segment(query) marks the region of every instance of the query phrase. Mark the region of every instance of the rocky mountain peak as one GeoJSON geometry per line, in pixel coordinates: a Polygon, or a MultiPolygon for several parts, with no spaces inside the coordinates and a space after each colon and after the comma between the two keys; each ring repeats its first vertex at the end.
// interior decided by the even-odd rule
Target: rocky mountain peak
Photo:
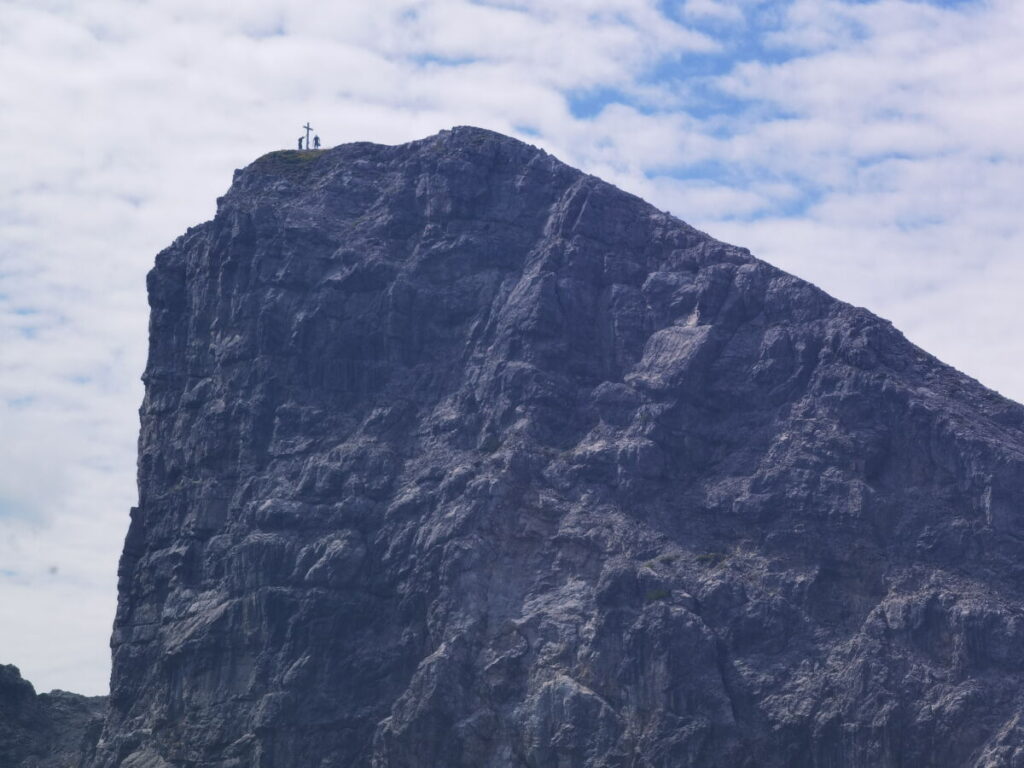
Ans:
{"type": "Polygon", "coordinates": [[[406,145],[351,144],[321,152],[272,152],[237,173],[213,220],[190,230],[159,255],[147,281],[152,311],[139,451],[139,494],[121,564],[110,711],[93,765],[99,768],[361,765],[385,768],[544,766],[1010,766],[1023,755],[1019,721],[1024,618],[1021,602],[1024,470],[1024,411],[914,347],[887,322],[838,300],[527,144],[481,129],[458,128],[406,145]]]}
{"type": "Polygon", "coordinates": [[[31,683],[23,678],[18,668],[12,665],[0,665],[0,764],[6,768],[78,768],[82,761],[90,758],[100,731],[106,703],[105,697],[86,697],[58,690],[38,695],[31,683]]]}

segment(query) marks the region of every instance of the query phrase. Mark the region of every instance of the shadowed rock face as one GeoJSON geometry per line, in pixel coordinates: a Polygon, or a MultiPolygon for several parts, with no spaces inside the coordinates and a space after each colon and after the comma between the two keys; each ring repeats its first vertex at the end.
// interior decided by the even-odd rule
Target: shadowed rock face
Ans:
{"type": "Polygon", "coordinates": [[[1024,410],[925,354],[883,320],[839,301],[528,145],[479,129],[460,128],[405,146],[348,145],[318,153],[273,152],[239,173],[212,221],[190,230],[159,256],[148,282],[152,312],[139,459],[140,493],[122,558],[110,713],[93,765],[97,768],[369,766],[373,768],[506,768],[1024,766],[1024,451],[1024,410]]]}
{"type": "Polygon", "coordinates": [[[58,690],[37,695],[32,685],[21,677],[18,668],[10,665],[0,665],[0,765],[4,768],[79,768],[82,760],[90,758],[99,734],[106,702],[106,697],[86,697],[58,690]]]}

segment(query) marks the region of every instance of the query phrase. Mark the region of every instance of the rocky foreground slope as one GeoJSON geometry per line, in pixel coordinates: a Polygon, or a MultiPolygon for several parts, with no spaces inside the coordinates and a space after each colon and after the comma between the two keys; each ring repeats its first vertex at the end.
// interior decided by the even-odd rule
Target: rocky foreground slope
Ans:
{"type": "Polygon", "coordinates": [[[22,678],[18,668],[10,665],[0,665],[0,768],[78,768],[82,761],[90,757],[100,731],[106,701],[105,697],[86,697],[58,690],[45,694],[36,694],[32,684],[22,678]]]}
{"type": "Polygon", "coordinates": [[[527,145],[480,129],[460,128],[400,147],[354,144],[316,153],[274,152],[239,172],[213,220],[190,230],[160,255],[149,277],[151,329],[139,459],[140,492],[121,562],[110,709],[94,768],[311,768],[511,768],[1024,766],[1024,410],[922,352],[885,323],[527,145]]]}

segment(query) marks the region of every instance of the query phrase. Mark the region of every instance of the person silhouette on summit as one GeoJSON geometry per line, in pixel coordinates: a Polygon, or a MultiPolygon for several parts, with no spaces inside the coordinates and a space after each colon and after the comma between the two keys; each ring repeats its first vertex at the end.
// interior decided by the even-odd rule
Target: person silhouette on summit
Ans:
{"type": "Polygon", "coordinates": [[[313,139],[314,147],[314,149],[319,149],[321,145],[321,141],[319,136],[315,135],[313,139]]]}
{"type": "Polygon", "coordinates": [[[302,150],[303,149],[303,145],[304,137],[299,137],[298,140],[298,150],[302,150]]]}

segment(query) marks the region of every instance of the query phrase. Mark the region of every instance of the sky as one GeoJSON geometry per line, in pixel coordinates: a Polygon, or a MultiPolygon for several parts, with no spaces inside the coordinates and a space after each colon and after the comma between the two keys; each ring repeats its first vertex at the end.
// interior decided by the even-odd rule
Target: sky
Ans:
{"type": "Polygon", "coordinates": [[[292,147],[309,120],[328,146],[356,140],[392,144],[420,138],[455,125],[478,125],[523,138],[713,234],[894,322],[912,341],[1008,397],[1024,401],[1024,336],[1019,327],[1024,271],[1024,2],[1006,0],[407,0],[214,3],[204,0],[0,0],[0,663],[15,663],[38,688],[104,693],[110,676],[108,640],[116,599],[116,565],[135,495],[135,454],[147,338],[145,276],[156,254],[188,227],[210,218],[234,171],[269,150],[292,147]]]}

